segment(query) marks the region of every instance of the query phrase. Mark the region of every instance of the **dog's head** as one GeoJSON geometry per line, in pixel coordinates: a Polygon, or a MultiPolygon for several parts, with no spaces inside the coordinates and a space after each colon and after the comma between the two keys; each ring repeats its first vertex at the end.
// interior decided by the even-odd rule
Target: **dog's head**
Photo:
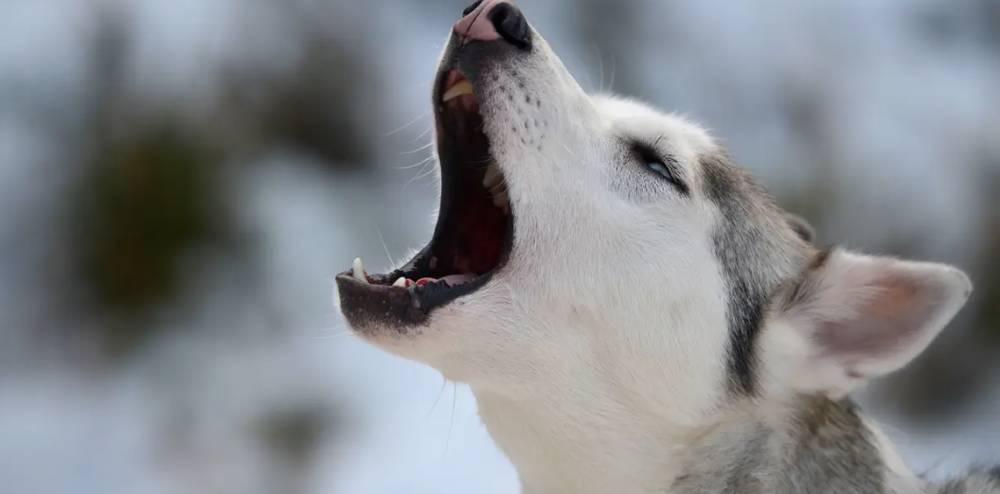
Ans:
{"type": "Polygon", "coordinates": [[[341,308],[354,331],[377,346],[436,367],[448,377],[511,399],[546,399],[550,407],[642,407],[681,423],[695,422],[733,397],[802,391],[843,394],[861,381],[899,368],[924,349],[961,306],[971,290],[967,276],[948,266],[895,260],[812,246],[808,227],[780,210],[702,129],[682,119],[630,100],[586,94],[516,7],[504,1],[487,0],[473,5],[456,25],[441,60],[433,96],[442,191],[438,223],[430,243],[402,268],[384,275],[366,273],[361,266],[337,277],[341,308]]]}

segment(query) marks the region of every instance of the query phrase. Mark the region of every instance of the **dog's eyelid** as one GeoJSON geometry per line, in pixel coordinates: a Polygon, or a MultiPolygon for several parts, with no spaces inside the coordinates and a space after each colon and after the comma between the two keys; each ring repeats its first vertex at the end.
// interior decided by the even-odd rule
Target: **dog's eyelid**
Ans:
{"type": "MultiPolygon", "coordinates": [[[[638,140],[632,140],[628,143],[630,148],[640,162],[665,179],[671,184],[682,194],[686,196],[689,195],[689,187],[682,177],[684,176],[681,167],[673,156],[658,152],[654,146],[638,140]]],[[[661,139],[657,138],[653,144],[657,143],[661,139]]]]}

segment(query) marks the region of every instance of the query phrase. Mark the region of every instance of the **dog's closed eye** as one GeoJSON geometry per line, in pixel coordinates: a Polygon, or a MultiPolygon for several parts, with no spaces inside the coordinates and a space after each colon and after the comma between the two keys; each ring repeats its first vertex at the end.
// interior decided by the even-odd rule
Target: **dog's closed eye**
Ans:
{"type": "Polygon", "coordinates": [[[664,156],[651,146],[643,142],[633,141],[631,144],[631,148],[637,160],[644,168],[658,177],[665,180],[669,183],[683,195],[689,196],[689,189],[682,177],[683,176],[679,166],[674,158],[670,156],[664,156]]]}

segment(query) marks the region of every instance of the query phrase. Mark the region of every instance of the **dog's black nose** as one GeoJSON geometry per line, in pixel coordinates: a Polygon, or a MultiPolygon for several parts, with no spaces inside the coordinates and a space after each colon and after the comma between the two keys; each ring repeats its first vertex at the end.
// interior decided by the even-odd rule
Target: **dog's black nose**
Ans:
{"type": "Polygon", "coordinates": [[[487,14],[494,27],[504,39],[518,47],[524,49],[529,49],[531,45],[531,33],[527,22],[521,10],[513,4],[504,2],[502,3],[497,3],[493,9],[487,14]]]}
{"type": "Polygon", "coordinates": [[[531,48],[531,32],[523,13],[513,4],[505,0],[480,0],[465,9],[463,16],[454,26],[454,33],[468,40],[491,41],[502,38],[518,48],[527,50],[531,48]]]}

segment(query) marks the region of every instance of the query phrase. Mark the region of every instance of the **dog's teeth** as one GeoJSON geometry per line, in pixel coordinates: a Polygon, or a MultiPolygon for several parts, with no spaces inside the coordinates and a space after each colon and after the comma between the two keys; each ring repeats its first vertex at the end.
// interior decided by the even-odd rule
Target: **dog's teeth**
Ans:
{"type": "Polygon", "coordinates": [[[406,278],[404,277],[399,277],[393,284],[392,286],[397,287],[406,287],[406,278]]]}
{"type": "Polygon", "coordinates": [[[493,194],[492,199],[493,203],[496,207],[503,208],[507,206],[509,199],[506,191],[502,190],[493,194]]]}
{"type": "Polygon", "coordinates": [[[501,176],[498,168],[496,164],[491,164],[486,170],[482,182],[485,187],[490,188],[500,181],[501,176]]]}
{"type": "Polygon", "coordinates": [[[365,283],[368,283],[367,277],[366,277],[362,261],[360,257],[354,258],[352,269],[354,278],[365,283]]]}
{"type": "Polygon", "coordinates": [[[445,102],[465,94],[473,94],[473,88],[471,84],[468,80],[464,80],[449,88],[442,96],[442,101],[445,102]]]}

